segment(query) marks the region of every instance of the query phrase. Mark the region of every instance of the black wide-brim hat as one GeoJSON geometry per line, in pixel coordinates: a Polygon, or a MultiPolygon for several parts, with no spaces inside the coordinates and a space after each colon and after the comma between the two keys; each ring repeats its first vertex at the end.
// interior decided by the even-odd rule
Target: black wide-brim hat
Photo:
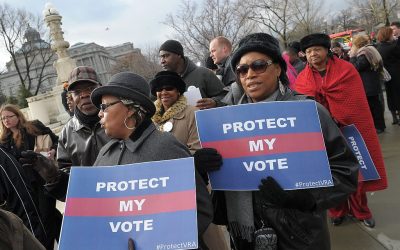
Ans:
{"type": "Polygon", "coordinates": [[[150,98],[150,89],[149,85],[146,80],[142,77],[136,74],[129,72],[116,73],[118,74],[113,75],[106,85],[97,88],[92,92],[91,96],[91,100],[94,105],[98,108],[100,107],[101,101],[102,96],[107,95],[111,95],[119,98],[131,100],[143,107],[147,112],[147,116],[152,117],[156,110],[154,105],[150,98]]]}
{"type": "Polygon", "coordinates": [[[331,47],[331,43],[330,38],[327,34],[319,33],[313,33],[315,34],[311,34],[304,37],[300,40],[300,46],[302,51],[305,52],[306,49],[313,46],[321,46],[326,48],[329,50],[331,47]]]}
{"type": "Polygon", "coordinates": [[[176,88],[180,94],[184,93],[186,89],[186,84],[183,80],[180,75],[175,72],[171,71],[159,71],[155,76],[150,82],[150,86],[152,95],[156,96],[156,92],[160,87],[167,86],[172,86],[176,88]]]}

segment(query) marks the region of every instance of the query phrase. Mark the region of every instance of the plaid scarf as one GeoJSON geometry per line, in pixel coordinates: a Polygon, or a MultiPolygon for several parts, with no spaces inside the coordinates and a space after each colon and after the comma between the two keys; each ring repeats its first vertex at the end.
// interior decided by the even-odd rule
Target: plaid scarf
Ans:
{"type": "Polygon", "coordinates": [[[361,55],[364,55],[370,64],[373,71],[377,71],[381,69],[383,65],[383,61],[381,56],[377,49],[371,45],[366,45],[358,50],[357,53],[357,57],[361,55]]]}

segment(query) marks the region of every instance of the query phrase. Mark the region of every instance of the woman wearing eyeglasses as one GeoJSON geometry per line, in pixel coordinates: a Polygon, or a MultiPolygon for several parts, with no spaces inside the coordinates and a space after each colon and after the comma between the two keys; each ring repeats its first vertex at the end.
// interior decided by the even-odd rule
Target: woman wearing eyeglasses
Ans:
{"type": "MultiPolygon", "coordinates": [[[[157,130],[151,119],[156,110],[154,104],[149,98],[150,90],[148,83],[140,76],[129,72],[125,72],[114,75],[106,85],[98,88],[93,91],[91,97],[92,103],[100,109],[99,116],[101,118],[100,122],[107,135],[113,139],[101,149],[94,165],[101,166],[108,166],[143,162],[164,160],[182,158],[191,156],[188,149],[176,140],[173,135],[161,132],[157,130]]],[[[196,173],[196,193],[198,216],[198,228],[200,237],[202,235],[210,223],[212,217],[211,202],[205,184],[200,176],[196,173]]]]}
{"type": "MultiPolygon", "coordinates": [[[[38,120],[31,121],[27,121],[20,109],[16,106],[8,103],[0,108],[1,121],[0,130],[0,144],[6,151],[14,156],[18,160],[21,156],[21,152],[27,150],[34,150],[39,151],[44,154],[50,159],[54,160],[55,155],[58,143],[58,138],[51,130],[38,120]],[[40,143],[46,141],[46,148],[44,148],[40,143]],[[48,144],[53,144],[48,148],[47,149],[48,144]],[[45,134],[47,138],[44,137],[45,134]]],[[[47,195],[43,187],[44,181],[33,169],[24,168],[24,172],[33,188],[34,195],[39,206],[39,211],[43,220],[47,235],[47,241],[44,243],[48,249],[54,248],[54,239],[58,238],[61,226],[61,215],[55,206],[55,199],[47,195]]]]}
{"type": "MultiPolygon", "coordinates": [[[[358,163],[336,125],[330,117],[328,112],[321,105],[317,104],[322,129],[334,183],[334,187],[284,191],[272,177],[266,177],[260,181],[259,190],[254,192],[246,191],[215,191],[215,196],[213,200],[215,208],[214,223],[227,225],[233,240],[232,245],[236,250],[253,249],[294,249],[330,249],[329,234],[327,225],[326,210],[338,204],[357,188],[358,163]]],[[[302,101],[306,97],[296,94],[288,88],[288,80],[285,73],[286,65],[281,55],[278,41],[270,35],[262,33],[255,33],[247,36],[240,41],[238,48],[232,56],[231,64],[236,73],[237,81],[244,90],[244,94],[237,103],[230,103],[234,105],[263,102],[288,101],[302,101]]]]}

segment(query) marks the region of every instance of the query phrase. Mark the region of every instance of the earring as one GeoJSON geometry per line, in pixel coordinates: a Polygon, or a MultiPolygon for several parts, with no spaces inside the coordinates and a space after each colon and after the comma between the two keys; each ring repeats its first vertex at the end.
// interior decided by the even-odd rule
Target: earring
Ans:
{"type": "Polygon", "coordinates": [[[283,96],[285,93],[285,87],[281,81],[282,80],[278,77],[277,77],[279,89],[280,92],[283,96]]]}
{"type": "Polygon", "coordinates": [[[124,124],[126,128],[130,130],[134,130],[136,127],[135,126],[131,127],[129,127],[126,123],[126,122],[129,117],[126,117],[124,120],[124,124]]]}

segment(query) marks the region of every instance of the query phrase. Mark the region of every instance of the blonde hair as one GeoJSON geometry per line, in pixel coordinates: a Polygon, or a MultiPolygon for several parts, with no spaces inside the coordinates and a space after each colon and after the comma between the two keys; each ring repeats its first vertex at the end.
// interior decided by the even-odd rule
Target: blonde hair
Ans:
{"type": "Polygon", "coordinates": [[[27,121],[27,120],[23,114],[18,106],[10,104],[7,104],[0,107],[0,116],[3,111],[6,111],[14,113],[18,119],[19,120],[17,125],[18,131],[19,132],[15,134],[14,135],[10,129],[4,126],[3,122],[1,122],[0,129],[0,143],[6,143],[9,136],[12,135],[16,145],[18,149],[22,144],[23,140],[22,135],[22,130],[25,129],[28,134],[37,135],[41,132],[35,127],[31,121],[27,121]]]}
{"type": "Polygon", "coordinates": [[[357,48],[361,48],[369,44],[369,37],[366,35],[357,35],[353,37],[352,42],[353,46],[355,46],[357,48]]]}

